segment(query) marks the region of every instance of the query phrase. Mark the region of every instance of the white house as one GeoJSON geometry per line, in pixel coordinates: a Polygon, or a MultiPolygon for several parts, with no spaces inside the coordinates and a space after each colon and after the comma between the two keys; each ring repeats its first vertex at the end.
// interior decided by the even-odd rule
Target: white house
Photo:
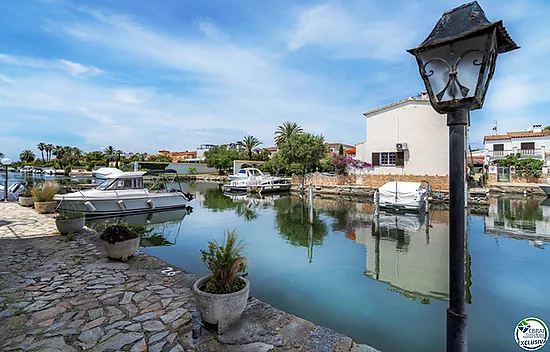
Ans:
{"type": "Polygon", "coordinates": [[[356,145],[356,158],[374,165],[371,173],[380,174],[399,174],[441,176],[448,175],[449,161],[448,154],[449,142],[446,116],[439,114],[431,107],[427,94],[423,92],[420,97],[408,98],[364,113],[366,120],[366,141],[356,145]]]}
{"type": "Polygon", "coordinates": [[[505,134],[499,134],[489,135],[484,137],[484,146],[486,161],[488,163],[497,160],[502,159],[511,154],[515,154],[519,153],[522,157],[540,159],[544,161],[546,166],[548,166],[547,155],[550,148],[550,130],[543,130],[541,125],[535,124],[528,131],[513,132],[509,132],[505,134]]]}

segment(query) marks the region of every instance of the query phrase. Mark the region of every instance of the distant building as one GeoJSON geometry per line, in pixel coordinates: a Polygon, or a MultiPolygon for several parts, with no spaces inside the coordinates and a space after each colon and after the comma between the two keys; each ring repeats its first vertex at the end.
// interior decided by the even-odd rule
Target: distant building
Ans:
{"type": "Polygon", "coordinates": [[[531,158],[543,160],[546,167],[548,164],[548,158],[550,155],[550,130],[544,130],[540,124],[535,124],[528,131],[510,132],[503,134],[498,134],[488,135],[484,137],[484,147],[486,163],[490,164],[498,160],[503,159],[512,154],[520,154],[520,158],[531,158]]]}
{"type": "Polygon", "coordinates": [[[159,150],[159,154],[167,156],[171,158],[173,162],[177,162],[186,160],[191,159],[196,159],[197,157],[197,151],[191,151],[173,152],[166,150],[159,150]]]}
{"type": "Polygon", "coordinates": [[[366,141],[356,145],[356,158],[374,165],[371,173],[378,174],[390,174],[442,176],[448,175],[449,165],[449,140],[446,116],[439,114],[431,107],[427,94],[423,92],[419,97],[412,97],[374,109],[363,114],[366,118],[366,141]]]}
{"type": "Polygon", "coordinates": [[[278,152],[278,148],[275,146],[270,147],[264,148],[270,152],[270,157],[272,157],[278,152]]]}
{"type": "Polygon", "coordinates": [[[334,154],[339,154],[340,146],[343,146],[344,152],[344,156],[348,150],[349,151],[356,148],[355,147],[355,146],[342,143],[328,143],[328,152],[331,157],[334,154]]]}

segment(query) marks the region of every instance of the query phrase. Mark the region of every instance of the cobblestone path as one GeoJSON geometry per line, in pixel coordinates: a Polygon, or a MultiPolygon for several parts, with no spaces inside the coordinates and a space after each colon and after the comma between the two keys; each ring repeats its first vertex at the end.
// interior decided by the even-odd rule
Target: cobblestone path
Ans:
{"type": "Polygon", "coordinates": [[[192,286],[197,277],[176,268],[168,270],[169,265],[161,260],[141,253],[124,263],[106,259],[96,232],[85,231],[73,237],[56,235],[55,220],[14,204],[0,204],[0,350],[77,351],[243,351],[376,351],[367,346],[355,344],[347,337],[276,309],[252,297],[240,322],[226,334],[217,336],[206,333],[207,337],[197,345],[189,337],[191,326],[191,313],[194,309],[192,286]]]}

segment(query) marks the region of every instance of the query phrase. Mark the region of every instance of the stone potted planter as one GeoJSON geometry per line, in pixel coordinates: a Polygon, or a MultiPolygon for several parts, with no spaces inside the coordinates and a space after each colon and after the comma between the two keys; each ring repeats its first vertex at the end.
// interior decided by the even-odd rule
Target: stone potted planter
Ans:
{"type": "Polygon", "coordinates": [[[246,306],[249,294],[250,284],[246,278],[246,258],[241,255],[243,247],[237,237],[236,232],[228,230],[223,243],[210,242],[207,250],[201,250],[202,260],[212,273],[196,281],[193,287],[196,307],[201,312],[202,320],[206,322],[217,326],[218,333],[222,334],[229,330],[232,324],[239,320],[246,306]]]}
{"type": "Polygon", "coordinates": [[[62,234],[69,234],[81,231],[85,224],[85,214],[81,212],[75,211],[68,211],[66,212],[62,212],[57,216],[56,220],[56,224],[58,231],[62,234]]]}
{"type": "Polygon", "coordinates": [[[103,231],[100,237],[104,245],[104,249],[107,257],[113,259],[127,261],[129,257],[133,256],[139,247],[140,237],[138,233],[134,231],[127,225],[123,223],[118,223],[116,224],[107,226],[103,231]]]}
{"type": "Polygon", "coordinates": [[[30,190],[34,198],[34,206],[36,211],[41,214],[53,212],[57,206],[57,201],[53,201],[54,196],[57,192],[57,185],[52,181],[48,181],[43,184],[35,186],[30,190]]]}
{"type": "Polygon", "coordinates": [[[34,205],[34,198],[31,192],[31,188],[25,188],[25,190],[19,195],[18,200],[20,205],[22,206],[29,207],[33,207],[34,205]]]}

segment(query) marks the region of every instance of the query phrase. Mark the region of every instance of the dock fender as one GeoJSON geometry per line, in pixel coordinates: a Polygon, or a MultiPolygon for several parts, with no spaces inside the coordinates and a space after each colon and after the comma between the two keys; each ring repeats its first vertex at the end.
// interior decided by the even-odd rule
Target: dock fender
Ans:
{"type": "Polygon", "coordinates": [[[89,201],[86,201],[84,204],[88,210],[92,211],[93,212],[97,211],[96,210],[95,206],[89,201]]]}

